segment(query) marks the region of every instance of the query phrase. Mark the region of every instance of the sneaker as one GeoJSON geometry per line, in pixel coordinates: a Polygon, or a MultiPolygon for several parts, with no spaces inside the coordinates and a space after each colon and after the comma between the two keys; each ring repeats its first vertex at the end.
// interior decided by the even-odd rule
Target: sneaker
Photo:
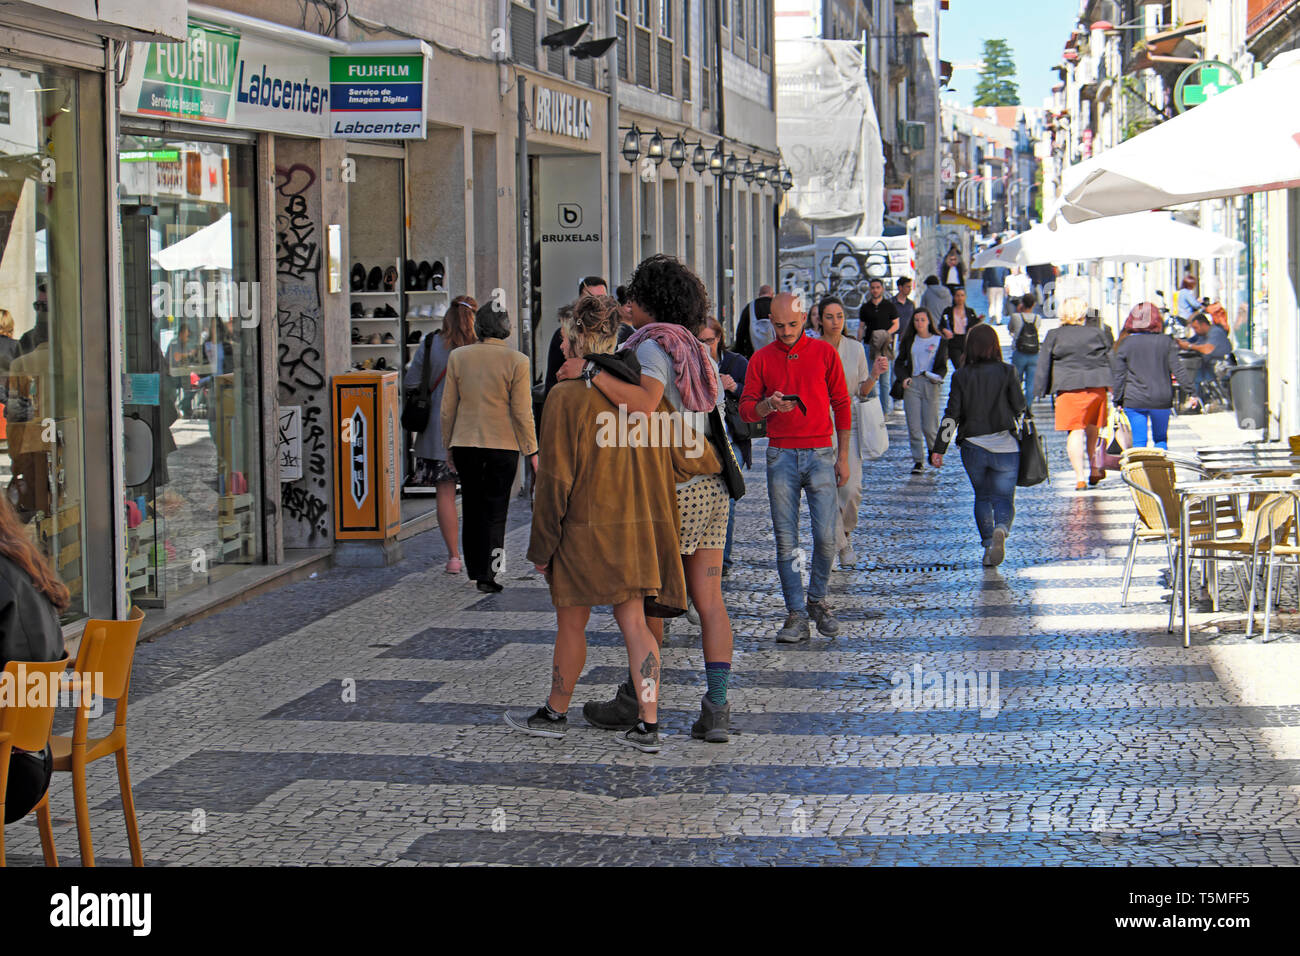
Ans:
{"type": "Polygon", "coordinates": [[[1001,564],[1005,556],[1005,540],[1008,534],[1004,528],[996,527],[993,532],[991,541],[985,551],[982,564],[986,567],[994,567],[1001,564]]]}
{"type": "Polygon", "coordinates": [[[835,637],[840,631],[840,623],[834,616],[831,608],[823,602],[808,600],[807,605],[809,617],[816,622],[818,632],[824,636],[835,637]]]}
{"type": "Polygon", "coordinates": [[[924,464],[918,460],[914,464],[911,470],[911,474],[916,475],[924,474],[924,464]]]}
{"type": "Polygon", "coordinates": [[[810,639],[809,615],[805,612],[789,611],[785,624],[778,632],[776,639],[778,643],[798,643],[810,639]]]}
{"type": "Polygon", "coordinates": [[[701,713],[691,728],[691,738],[712,743],[724,743],[729,741],[729,723],[730,711],[729,704],[719,706],[713,703],[706,694],[702,700],[701,713]]]}
{"type": "Polygon", "coordinates": [[[638,722],[624,734],[616,739],[621,743],[634,748],[644,753],[657,753],[661,750],[661,746],[658,731],[646,731],[638,719],[638,722]]]}
{"type": "Polygon", "coordinates": [[[698,626],[700,623],[700,618],[698,612],[694,607],[692,603],[688,599],[688,605],[685,612],[685,618],[693,624],[698,626]]]}
{"type": "Polygon", "coordinates": [[[565,738],[568,726],[566,715],[554,720],[546,714],[545,707],[539,707],[532,715],[522,711],[504,713],[505,722],[511,727],[525,734],[556,739],[565,738]]]}
{"type": "Polygon", "coordinates": [[[583,716],[589,724],[600,729],[619,731],[631,730],[638,723],[639,711],[637,699],[629,678],[620,684],[613,699],[609,701],[601,702],[590,701],[583,705],[583,716]]]}
{"type": "Polygon", "coordinates": [[[841,567],[855,565],[858,559],[856,554],[851,547],[847,546],[839,551],[838,558],[841,567]]]}

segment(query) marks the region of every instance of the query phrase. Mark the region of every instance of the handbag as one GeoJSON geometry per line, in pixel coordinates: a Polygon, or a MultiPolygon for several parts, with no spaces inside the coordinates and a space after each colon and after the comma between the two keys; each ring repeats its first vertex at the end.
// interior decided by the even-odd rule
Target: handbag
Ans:
{"type": "Polygon", "coordinates": [[[1038,432],[1032,416],[1023,415],[1018,424],[1016,435],[1020,451],[1017,487],[1031,487],[1041,483],[1048,478],[1048,462],[1044,440],[1038,432]]]}
{"type": "Polygon", "coordinates": [[[446,373],[445,368],[431,387],[429,382],[430,360],[432,333],[425,337],[423,363],[421,374],[421,382],[419,388],[405,388],[404,400],[400,420],[404,429],[413,434],[423,432],[428,426],[432,410],[432,392],[438,387],[446,373]]]}
{"type": "Polygon", "coordinates": [[[888,435],[881,403],[878,397],[874,395],[854,406],[858,413],[856,425],[858,430],[859,449],[864,458],[872,460],[881,458],[888,451],[888,435]]]}
{"type": "Polygon", "coordinates": [[[744,496],[746,489],[743,475],[727,436],[722,416],[715,405],[708,414],[710,426],[709,438],[722,464],[721,474],[730,496],[733,500],[738,500],[744,496]]]}
{"type": "Polygon", "coordinates": [[[756,422],[747,422],[741,416],[739,410],[739,398],[727,393],[724,397],[725,419],[733,439],[737,441],[750,441],[761,438],[766,437],[766,420],[762,419],[756,422]]]}

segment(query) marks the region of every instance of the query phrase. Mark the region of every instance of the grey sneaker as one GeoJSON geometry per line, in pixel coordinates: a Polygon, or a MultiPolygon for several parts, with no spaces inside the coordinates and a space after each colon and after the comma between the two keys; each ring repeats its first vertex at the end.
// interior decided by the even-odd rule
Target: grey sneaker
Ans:
{"type": "Polygon", "coordinates": [[[856,564],[858,559],[856,554],[851,547],[847,546],[839,551],[838,557],[841,567],[851,566],[856,564]]]}
{"type": "Polygon", "coordinates": [[[583,715],[588,723],[600,729],[623,731],[630,730],[639,720],[639,709],[637,699],[628,677],[617,689],[613,700],[602,702],[591,701],[584,704],[583,715]]]}
{"type": "Polygon", "coordinates": [[[785,624],[778,632],[776,639],[778,643],[798,643],[810,639],[809,615],[805,612],[789,611],[785,624]]]}
{"type": "Polygon", "coordinates": [[[691,736],[695,739],[713,743],[723,743],[729,741],[729,720],[730,714],[729,703],[721,706],[714,704],[706,694],[702,700],[701,713],[691,729],[691,736]]]}
{"type": "Polygon", "coordinates": [[[530,715],[523,711],[512,712],[506,712],[504,716],[505,722],[514,729],[529,735],[559,739],[565,738],[568,725],[566,716],[562,716],[557,720],[553,720],[546,715],[545,708],[539,708],[530,715]]]}
{"type": "Polygon", "coordinates": [[[652,732],[642,730],[639,721],[624,734],[616,739],[620,742],[644,753],[658,753],[661,749],[660,739],[657,730],[652,732]]]}
{"type": "Polygon", "coordinates": [[[991,541],[986,549],[983,559],[983,566],[988,567],[994,567],[1001,564],[1005,556],[1005,542],[1007,535],[1007,531],[1000,527],[996,527],[993,532],[991,541]]]}
{"type": "Polygon", "coordinates": [[[831,637],[837,636],[840,631],[840,623],[834,616],[830,607],[823,602],[808,600],[807,605],[809,617],[816,622],[817,628],[821,635],[831,637]]]}
{"type": "Polygon", "coordinates": [[[700,625],[700,618],[698,612],[694,607],[692,603],[688,599],[688,605],[685,612],[686,619],[695,625],[700,625]]]}

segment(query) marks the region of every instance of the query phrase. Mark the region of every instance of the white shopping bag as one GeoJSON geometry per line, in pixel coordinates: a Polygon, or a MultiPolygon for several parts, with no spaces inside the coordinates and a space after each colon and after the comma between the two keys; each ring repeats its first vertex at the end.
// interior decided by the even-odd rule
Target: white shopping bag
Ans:
{"type": "Polygon", "coordinates": [[[861,453],[865,459],[872,460],[882,457],[888,451],[888,436],[881,403],[878,397],[873,396],[856,405],[858,434],[861,453]]]}

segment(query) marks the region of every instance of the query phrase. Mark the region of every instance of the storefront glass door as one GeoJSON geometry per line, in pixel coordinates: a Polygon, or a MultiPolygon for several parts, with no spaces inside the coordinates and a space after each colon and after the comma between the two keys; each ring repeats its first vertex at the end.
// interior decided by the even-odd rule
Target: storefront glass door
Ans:
{"type": "Polygon", "coordinates": [[[255,158],[252,146],[122,135],[120,160],[123,266],[125,486],[128,533],[128,590],[137,603],[159,605],[212,584],[244,565],[262,562],[260,416],[258,351],[259,291],[256,263],[255,158]]]}

